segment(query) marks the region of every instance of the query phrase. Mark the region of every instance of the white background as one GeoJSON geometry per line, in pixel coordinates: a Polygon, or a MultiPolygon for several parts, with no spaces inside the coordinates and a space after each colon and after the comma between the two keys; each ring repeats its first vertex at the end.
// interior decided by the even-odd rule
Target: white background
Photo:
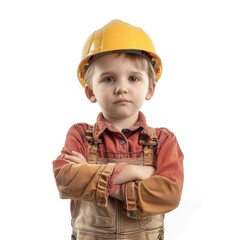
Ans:
{"type": "Polygon", "coordinates": [[[239,71],[240,39],[239,35],[240,9],[236,0],[211,0],[151,1],[129,0],[114,1],[101,0],[78,1],[48,0],[0,1],[0,101],[1,106],[0,131],[1,164],[0,169],[0,214],[1,222],[0,239],[60,239],[71,239],[69,200],[61,200],[58,195],[52,172],[52,162],[59,154],[64,142],[67,130],[73,123],[80,122],[94,123],[99,109],[97,105],[88,102],[76,76],[76,70],[80,59],[82,47],[87,37],[94,31],[113,19],[120,19],[142,28],[150,35],[163,62],[163,73],[153,99],[145,104],[142,110],[147,116],[149,125],[157,127],[163,126],[168,128],[176,134],[185,156],[185,182],[181,204],[176,210],[166,214],[166,240],[240,239],[239,226],[239,148],[239,121],[239,85],[240,75],[239,71]]]}

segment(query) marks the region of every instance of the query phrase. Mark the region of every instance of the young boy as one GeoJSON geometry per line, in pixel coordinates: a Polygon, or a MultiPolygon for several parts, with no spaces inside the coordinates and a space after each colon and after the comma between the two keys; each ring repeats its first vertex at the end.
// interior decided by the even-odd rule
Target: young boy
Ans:
{"type": "Polygon", "coordinates": [[[56,182],[61,198],[71,199],[72,227],[72,239],[83,240],[106,239],[135,239],[139,240],[152,239],[163,239],[164,233],[164,214],[176,208],[180,201],[183,183],[183,155],[174,134],[165,128],[152,128],[148,126],[144,115],[140,110],[144,100],[150,100],[154,94],[156,83],[160,77],[162,69],[161,60],[155,52],[154,46],[148,35],[141,29],[119,20],[113,20],[102,28],[94,32],[88,39],[83,49],[82,59],[78,68],[78,77],[88,99],[93,103],[97,102],[101,109],[94,126],[84,123],[79,123],[72,126],[67,133],[65,144],[60,156],[53,162],[53,169],[56,182]]]}

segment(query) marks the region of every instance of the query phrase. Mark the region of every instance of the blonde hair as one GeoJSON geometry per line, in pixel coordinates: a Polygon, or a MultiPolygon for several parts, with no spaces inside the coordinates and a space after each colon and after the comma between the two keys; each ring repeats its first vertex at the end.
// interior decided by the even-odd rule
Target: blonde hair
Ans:
{"type": "MultiPolygon", "coordinates": [[[[119,53],[115,53],[115,58],[122,58],[122,60],[127,60],[134,64],[137,67],[142,70],[144,70],[147,72],[149,79],[149,83],[155,84],[156,82],[156,75],[153,67],[149,60],[142,56],[137,54],[121,52],[117,52],[119,53]]],[[[91,83],[91,79],[93,74],[95,62],[92,62],[89,66],[84,77],[84,80],[85,84],[88,83],[92,84],[91,83]]]]}

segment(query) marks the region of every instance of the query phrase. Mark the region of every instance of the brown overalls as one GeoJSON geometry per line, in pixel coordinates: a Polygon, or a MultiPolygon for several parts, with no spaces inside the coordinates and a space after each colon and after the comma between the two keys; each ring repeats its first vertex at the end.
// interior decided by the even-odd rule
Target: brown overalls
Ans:
{"type": "MultiPolygon", "coordinates": [[[[75,200],[73,205],[72,214],[72,227],[73,229],[72,240],[98,240],[107,239],[111,240],[116,239],[126,240],[130,239],[135,240],[156,240],[158,239],[163,240],[164,232],[164,214],[159,214],[155,216],[148,217],[142,220],[136,218],[134,212],[131,212],[131,216],[127,216],[123,202],[109,196],[108,200],[107,207],[102,207],[90,202],[75,200]]],[[[143,150],[144,154],[142,158],[110,159],[97,157],[98,145],[102,143],[102,139],[94,140],[92,136],[92,129],[88,129],[86,135],[89,145],[88,157],[87,159],[89,164],[97,163],[101,164],[106,163],[115,163],[126,162],[130,164],[143,165],[154,165],[152,156],[153,152],[152,147],[157,145],[157,137],[151,141],[146,139],[143,134],[139,134],[139,144],[143,146],[143,150]]],[[[156,136],[154,128],[149,128],[155,136],[156,136]]],[[[102,189],[104,194],[105,189],[102,189]]]]}

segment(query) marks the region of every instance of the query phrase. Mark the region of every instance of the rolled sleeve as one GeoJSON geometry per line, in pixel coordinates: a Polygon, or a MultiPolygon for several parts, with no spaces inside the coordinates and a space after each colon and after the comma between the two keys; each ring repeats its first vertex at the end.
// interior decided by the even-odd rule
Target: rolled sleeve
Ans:
{"type": "Polygon", "coordinates": [[[97,182],[96,197],[96,201],[99,206],[107,206],[108,194],[107,188],[109,185],[109,180],[111,177],[114,170],[116,164],[110,163],[103,169],[103,170],[99,175],[98,184],[97,182]]]}
{"type": "Polygon", "coordinates": [[[112,163],[106,164],[83,164],[67,163],[59,166],[59,160],[55,160],[53,164],[56,169],[55,179],[61,198],[89,201],[95,203],[100,206],[107,206],[108,197],[107,190],[108,182],[112,174],[116,164],[112,163]]]}

